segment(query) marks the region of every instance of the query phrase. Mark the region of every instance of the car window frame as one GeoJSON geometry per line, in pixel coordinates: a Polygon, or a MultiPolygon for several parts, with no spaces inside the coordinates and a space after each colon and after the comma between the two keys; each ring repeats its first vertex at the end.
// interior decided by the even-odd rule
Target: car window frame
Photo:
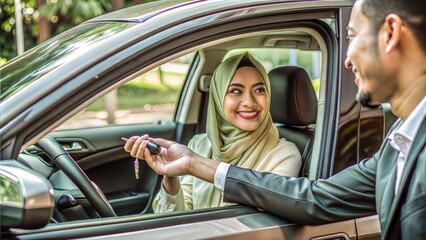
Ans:
{"type": "MultiPolygon", "coordinates": [[[[117,82],[116,85],[118,85],[122,83],[122,81],[125,81],[121,79],[120,82],[117,82]]],[[[213,211],[216,209],[209,209],[211,210],[207,210],[207,212],[213,211]]],[[[186,213],[182,215],[188,215],[192,214],[192,212],[190,213],[186,213]]],[[[331,79],[329,78],[331,77],[327,75],[327,77],[323,79],[331,79]]],[[[103,90],[105,91],[108,89],[106,88],[103,90]]],[[[332,133],[327,134],[330,135],[332,135],[332,133]]],[[[330,69],[328,68],[329,66],[327,68],[328,71],[330,69]]],[[[102,222],[102,220],[98,221],[101,222],[102,222]]],[[[174,216],[173,214],[170,216],[174,216]]],[[[78,226],[76,225],[78,224],[74,225],[74,226],[78,226]]],[[[156,64],[154,63],[153,63],[154,65],[156,64]]],[[[338,78],[333,78],[336,79],[338,78]]],[[[326,64],[328,65],[330,64],[326,64]]],[[[147,68],[149,68],[148,66],[147,68]]],[[[203,210],[202,212],[204,212],[203,210]]],[[[71,223],[70,225],[72,225],[71,223]]]]}

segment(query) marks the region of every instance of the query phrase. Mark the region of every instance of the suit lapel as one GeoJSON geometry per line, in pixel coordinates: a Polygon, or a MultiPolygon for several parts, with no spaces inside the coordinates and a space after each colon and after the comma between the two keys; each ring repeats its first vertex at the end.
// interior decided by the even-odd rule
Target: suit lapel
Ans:
{"type": "Polygon", "coordinates": [[[394,191],[396,179],[397,160],[398,152],[392,147],[388,138],[390,134],[402,124],[402,120],[398,120],[391,129],[388,134],[385,138],[385,148],[380,158],[380,166],[381,172],[378,176],[376,185],[378,186],[377,192],[379,199],[377,199],[378,210],[380,214],[380,219],[382,230],[384,229],[388,221],[391,207],[394,199],[394,191]]]}
{"type": "MultiPolygon", "coordinates": [[[[397,209],[399,209],[402,202],[401,199],[405,196],[404,189],[408,188],[411,180],[409,177],[410,176],[410,172],[415,170],[417,157],[424,146],[426,138],[426,122],[424,118],[423,121],[417,134],[414,140],[411,150],[407,159],[401,178],[401,180],[395,200],[391,202],[391,208],[389,212],[389,217],[387,222],[385,225],[385,229],[382,229],[384,235],[382,236],[386,237],[389,230],[389,226],[391,225],[392,221],[396,221],[399,214],[397,214],[397,209]]],[[[396,175],[394,170],[392,174],[396,175]]]]}
{"type": "Polygon", "coordinates": [[[388,219],[390,218],[390,210],[394,201],[395,196],[394,191],[396,179],[396,160],[398,153],[395,149],[393,149],[389,143],[388,143],[381,157],[381,161],[382,169],[385,168],[387,169],[382,171],[385,173],[378,178],[379,183],[376,183],[379,187],[378,191],[382,190],[379,201],[377,203],[379,207],[380,219],[382,230],[386,228],[387,224],[389,223],[388,219]]]}

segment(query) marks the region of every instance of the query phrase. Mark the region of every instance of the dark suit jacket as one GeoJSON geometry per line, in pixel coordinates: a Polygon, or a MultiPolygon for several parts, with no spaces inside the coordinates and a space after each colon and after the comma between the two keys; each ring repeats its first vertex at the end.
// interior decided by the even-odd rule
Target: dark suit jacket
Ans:
{"type": "Polygon", "coordinates": [[[379,151],[374,156],[346,169],[326,180],[311,181],[305,178],[297,178],[285,177],[269,173],[263,173],[231,166],[227,174],[224,192],[224,201],[244,204],[261,208],[283,217],[302,224],[320,224],[356,218],[379,213],[382,235],[382,239],[426,239],[426,152],[425,148],[426,130],[426,122],[424,118],[422,123],[415,139],[403,171],[398,194],[394,195],[396,172],[396,159],[398,152],[393,149],[386,138],[379,151]]]}

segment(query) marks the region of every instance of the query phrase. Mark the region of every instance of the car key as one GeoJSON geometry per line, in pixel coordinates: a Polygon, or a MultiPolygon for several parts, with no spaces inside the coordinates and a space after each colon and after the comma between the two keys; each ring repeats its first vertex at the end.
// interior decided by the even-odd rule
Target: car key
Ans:
{"type": "MultiPolygon", "coordinates": [[[[149,143],[148,141],[147,147],[152,155],[157,155],[159,154],[161,150],[161,146],[155,143],[150,141],[149,143]]],[[[121,140],[125,141],[129,140],[127,138],[123,137],[122,136],[121,140]]]]}
{"type": "MultiPolygon", "coordinates": [[[[160,153],[161,147],[157,144],[153,142],[148,142],[147,146],[152,155],[156,155],[160,153]]],[[[139,159],[137,158],[135,158],[134,162],[135,178],[138,179],[139,179],[139,170],[140,172],[139,159]]],[[[128,139],[123,137],[121,138],[123,141],[127,141],[128,139]]]]}
{"type": "Polygon", "coordinates": [[[138,181],[139,177],[139,167],[140,169],[139,164],[139,159],[137,158],[135,158],[134,163],[135,177],[138,181]]]}

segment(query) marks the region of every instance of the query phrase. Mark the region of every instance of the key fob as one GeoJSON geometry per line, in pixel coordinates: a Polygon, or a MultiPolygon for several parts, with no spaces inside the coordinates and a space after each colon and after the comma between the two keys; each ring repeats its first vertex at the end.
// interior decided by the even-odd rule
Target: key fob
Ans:
{"type": "MultiPolygon", "coordinates": [[[[157,155],[159,154],[161,150],[161,146],[153,142],[148,142],[147,147],[152,155],[157,155]]],[[[121,140],[123,141],[127,141],[128,139],[124,137],[122,137],[121,140]]]]}
{"type": "Polygon", "coordinates": [[[148,142],[147,147],[152,155],[157,155],[159,154],[161,150],[161,146],[153,142],[148,142]]]}

